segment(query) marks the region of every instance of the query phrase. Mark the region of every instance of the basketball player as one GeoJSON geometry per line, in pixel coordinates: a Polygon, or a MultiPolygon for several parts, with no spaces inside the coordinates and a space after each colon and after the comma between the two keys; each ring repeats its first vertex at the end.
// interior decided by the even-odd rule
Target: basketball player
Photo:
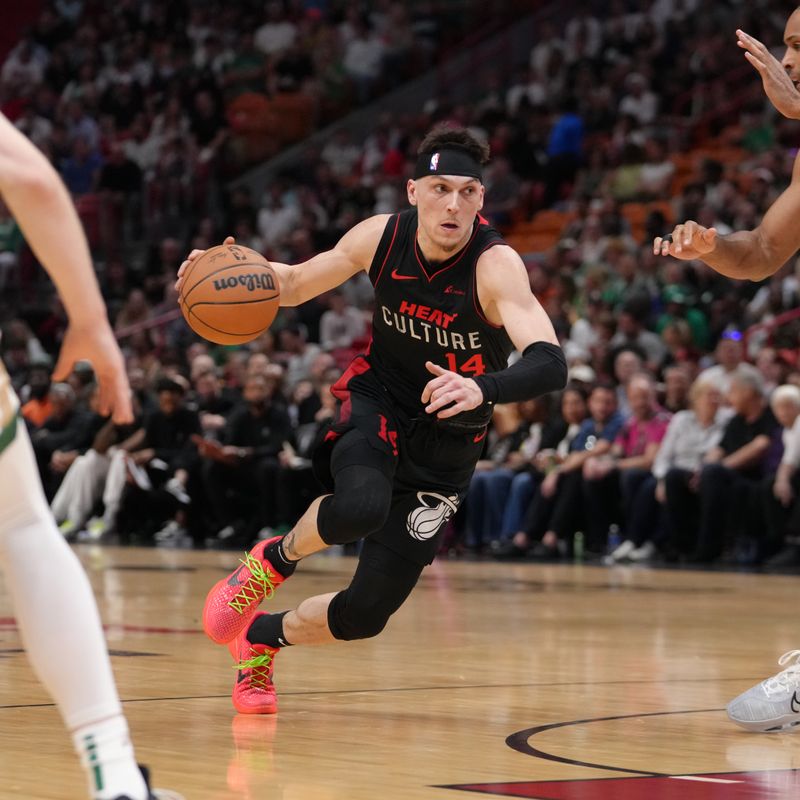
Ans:
{"type": "MultiPolygon", "coordinates": [[[[795,162],[790,185],[769,209],[756,229],[719,237],[715,228],[708,229],[691,220],[677,225],[671,235],[654,239],[654,253],[686,260],[700,259],[720,273],[732,278],[759,281],[775,274],[800,248],[800,155],[795,162]]],[[[726,710],[731,721],[751,731],[772,732],[800,725],[800,651],[794,650],[778,659],[783,671],[759,683],[730,702],[726,710]]],[[[741,30],[737,31],[738,44],[747,59],[760,74],[766,94],[781,113],[790,118],[800,118],[800,7],[789,18],[784,31],[786,51],[780,63],[762,43],[741,30]]]]}
{"type": "MultiPolygon", "coordinates": [[[[523,261],[479,213],[485,200],[481,169],[488,159],[488,148],[464,129],[438,128],[424,138],[407,195],[412,208],[396,215],[376,215],[354,226],[333,249],[294,267],[276,263],[283,305],[296,306],[340,284],[361,270],[367,271],[375,290],[373,340],[368,353],[357,357],[331,390],[341,402],[339,416],[315,454],[316,471],[332,492],[316,499],[289,534],[258,544],[235,571],[210,590],[204,609],[204,630],[217,643],[229,643],[241,669],[233,693],[234,706],[242,713],[273,713],[277,707],[272,678],[274,658],[285,646],[361,639],[377,635],[410,594],[424,567],[434,559],[440,530],[462,502],[481,451],[494,404],[521,401],[564,387],[567,367],[550,320],[531,292],[523,261]],[[293,573],[298,561],[327,547],[364,539],[356,572],[347,590],[309,598],[288,613],[256,613],[260,601],[293,573]],[[508,357],[515,347],[523,355],[509,368],[508,357]]],[[[193,251],[179,270],[179,277],[200,251],[193,251]]]]}
{"type": "MultiPolygon", "coordinates": [[[[19,417],[19,404],[4,368],[0,362],[0,559],[24,644],[35,671],[55,701],[70,732],[88,778],[90,796],[96,800],[154,800],[136,761],[111,669],[100,620],[87,577],[57,529],[44,496],[28,434],[19,417]]],[[[68,193],[49,161],[0,113],[0,193],[37,256],[54,281],[70,319],[53,378],[64,381],[77,360],[90,359],[99,382],[101,410],[122,424],[132,419],[130,395],[122,357],[112,333],[93,270],[86,240],[68,193]]]]}

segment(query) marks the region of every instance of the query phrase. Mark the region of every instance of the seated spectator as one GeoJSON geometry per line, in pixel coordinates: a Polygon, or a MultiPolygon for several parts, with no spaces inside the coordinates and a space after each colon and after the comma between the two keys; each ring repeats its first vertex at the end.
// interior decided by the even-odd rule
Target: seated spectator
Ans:
{"type": "Polygon", "coordinates": [[[612,360],[614,377],[617,383],[616,389],[617,407],[621,414],[627,418],[630,414],[630,409],[628,403],[627,386],[632,377],[644,370],[644,359],[640,349],[628,346],[624,346],[613,354],[612,360]]]}
{"type": "Polygon", "coordinates": [[[337,289],[328,294],[330,308],[322,314],[320,321],[320,344],[325,351],[346,350],[352,348],[354,342],[364,336],[366,328],[363,314],[348,303],[342,291],[337,289]]]}
{"type": "MultiPolygon", "coordinates": [[[[692,386],[690,393],[691,409],[678,411],[671,420],[652,467],[652,474],[655,481],[655,500],[666,510],[667,497],[676,491],[674,487],[699,485],[699,475],[705,454],[716,448],[721,439],[726,425],[732,415],[731,409],[723,408],[721,394],[714,383],[698,380],[692,386]]],[[[659,544],[667,560],[673,560],[681,553],[687,553],[693,543],[685,541],[691,531],[680,527],[664,512],[663,539],[651,534],[663,532],[639,528],[631,531],[629,538],[632,545],[628,558],[634,561],[643,560],[655,554],[655,546],[659,544]]]]}
{"type": "Polygon", "coordinates": [[[526,516],[525,529],[514,536],[513,541],[518,553],[525,554],[533,541],[541,540],[531,553],[537,558],[555,558],[566,553],[573,536],[582,520],[581,486],[583,466],[589,458],[609,452],[626,419],[617,410],[615,389],[609,384],[598,383],[592,389],[588,399],[589,417],[581,425],[578,433],[569,446],[569,453],[565,459],[548,472],[535,496],[526,516]]]}
{"type": "Polygon", "coordinates": [[[42,427],[47,419],[53,414],[54,408],[50,395],[51,382],[50,378],[51,368],[49,361],[38,364],[31,365],[26,384],[21,395],[24,402],[21,408],[21,412],[30,429],[37,429],[42,427]]]}
{"type": "Polygon", "coordinates": [[[134,395],[135,420],[132,424],[120,426],[108,419],[96,434],[90,448],[73,461],[51,503],[51,509],[62,533],[70,540],[86,533],[86,539],[96,541],[115,531],[116,519],[127,477],[127,463],[128,453],[139,446],[144,432],[141,428],[141,406],[134,395]],[[105,507],[102,517],[89,518],[101,499],[105,507]]]}
{"type": "Polygon", "coordinates": [[[227,417],[235,406],[238,398],[237,393],[231,391],[223,386],[215,370],[204,371],[196,375],[192,382],[194,389],[191,396],[189,406],[198,411],[202,434],[215,439],[225,426],[227,417]]]}
{"type": "Polygon", "coordinates": [[[256,374],[247,377],[243,392],[243,404],[232,412],[222,433],[221,446],[202,439],[197,446],[203,462],[201,467],[205,501],[209,508],[219,543],[241,546],[252,541],[262,527],[274,528],[288,522],[288,494],[281,480],[281,467],[278,456],[292,436],[289,418],[284,406],[272,402],[273,383],[263,376],[256,374]]]}
{"type": "Polygon", "coordinates": [[[67,470],[74,460],[90,446],[96,432],[102,423],[102,419],[96,412],[98,399],[96,389],[93,394],[91,410],[84,410],[77,405],[75,392],[69,384],[63,383],[52,384],[49,396],[54,410],[40,428],[31,432],[31,438],[47,500],[52,499],[67,470]]]}
{"type": "Polygon", "coordinates": [[[166,545],[180,545],[186,540],[186,529],[183,520],[176,518],[178,508],[190,504],[186,489],[195,454],[192,436],[201,432],[197,412],[184,407],[185,390],[183,384],[168,378],[162,378],[155,384],[159,407],[144,420],[143,433],[136,441],[136,449],[131,448],[128,466],[131,478],[123,493],[117,527],[123,539],[134,537],[147,540],[155,534],[156,543],[166,545]]]}
{"type": "Polygon", "coordinates": [[[765,400],[761,378],[742,370],[731,376],[728,400],[735,413],[726,425],[719,444],[707,452],[699,474],[683,470],[671,470],[665,478],[666,504],[675,545],[678,536],[685,535],[692,547],[688,560],[700,563],[708,563],[719,557],[726,545],[733,542],[734,534],[757,513],[758,488],[763,476],[763,463],[778,424],[765,400]]]}
{"type": "Polygon", "coordinates": [[[492,443],[491,459],[486,458],[479,461],[470,484],[466,508],[471,543],[475,546],[488,545],[494,549],[503,541],[504,525],[512,525],[509,536],[519,529],[525,511],[532,497],[535,484],[530,471],[534,457],[543,448],[554,448],[562,437],[564,426],[553,425],[550,412],[551,404],[548,396],[516,404],[516,413],[519,423],[509,434],[492,443]],[[511,521],[503,523],[507,516],[511,516],[511,521]]]}
{"type": "Polygon", "coordinates": [[[750,374],[756,382],[761,380],[760,375],[757,368],[745,362],[742,335],[738,330],[730,329],[724,332],[718,342],[714,352],[715,365],[707,368],[700,373],[697,379],[710,380],[714,382],[726,401],[734,378],[739,374],[750,374]]]}
{"type": "Polygon", "coordinates": [[[646,373],[639,373],[630,380],[627,388],[628,400],[632,415],[624,424],[609,453],[590,457],[583,466],[583,489],[587,521],[587,549],[601,551],[605,548],[610,527],[616,522],[623,530],[623,540],[609,555],[612,562],[625,559],[632,553],[635,538],[641,538],[644,531],[652,530],[657,524],[658,510],[654,495],[656,482],[651,473],[652,465],[670,420],[670,414],[657,405],[654,380],[646,373]]]}
{"type": "Polygon", "coordinates": [[[281,350],[286,362],[286,374],[285,379],[287,391],[291,392],[299,381],[309,378],[313,362],[322,350],[319,345],[307,341],[306,332],[299,326],[293,325],[287,327],[280,332],[281,350]]]}
{"type": "Polygon", "coordinates": [[[765,537],[762,543],[762,554],[767,557],[769,566],[794,566],[800,564],[800,503],[797,498],[800,491],[800,388],[792,385],[782,385],[775,390],[771,398],[771,406],[776,418],[782,427],[783,455],[775,475],[768,475],[762,487],[762,496],[766,521],[765,537]]]}
{"type": "Polygon", "coordinates": [[[560,399],[560,417],[533,424],[528,437],[519,450],[527,462],[513,475],[501,519],[499,538],[492,543],[494,554],[500,556],[515,555],[517,548],[512,537],[522,529],[528,509],[538,487],[548,472],[567,458],[571,443],[579,433],[580,427],[588,415],[586,390],[577,383],[571,383],[562,393],[560,399]]]}
{"type": "Polygon", "coordinates": [[[689,404],[692,383],[689,371],[685,365],[668,367],[664,371],[664,397],[662,405],[667,411],[673,414],[686,409],[689,404]]]}
{"type": "Polygon", "coordinates": [[[630,304],[623,307],[617,318],[617,332],[612,338],[610,343],[612,348],[632,347],[645,353],[648,368],[654,371],[659,368],[666,354],[666,348],[660,337],[652,331],[646,329],[641,311],[637,308],[637,304],[630,304]]]}

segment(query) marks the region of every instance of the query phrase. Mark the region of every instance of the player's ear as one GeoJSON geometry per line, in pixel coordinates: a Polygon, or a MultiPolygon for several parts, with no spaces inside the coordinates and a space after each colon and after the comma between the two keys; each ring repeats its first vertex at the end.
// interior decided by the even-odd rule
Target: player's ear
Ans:
{"type": "Polygon", "coordinates": [[[407,195],[410,205],[415,206],[417,205],[416,194],[416,185],[414,179],[409,179],[407,183],[407,195]]]}
{"type": "Polygon", "coordinates": [[[483,184],[481,184],[480,188],[480,192],[478,210],[482,210],[484,204],[485,188],[483,184]]]}

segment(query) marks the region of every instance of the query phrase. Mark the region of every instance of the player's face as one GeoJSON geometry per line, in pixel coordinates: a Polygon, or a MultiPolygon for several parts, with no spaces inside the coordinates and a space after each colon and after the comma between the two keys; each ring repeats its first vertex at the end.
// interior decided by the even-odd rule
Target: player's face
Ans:
{"type": "Polygon", "coordinates": [[[446,252],[454,251],[460,248],[471,234],[473,224],[478,213],[483,206],[484,187],[477,179],[461,176],[429,176],[415,181],[409,181],[408,188],[409,203],[417,206],[420,231],[427,242],[446,252]]]}
{"type": "Polygon", "coordinates": [[[789,76],[794,83],[796,88],[800,89],[800,10],[793,13],[789,18],[784,33],[784,40],[787,49],[783,58],[782,63],[789,76]]]}

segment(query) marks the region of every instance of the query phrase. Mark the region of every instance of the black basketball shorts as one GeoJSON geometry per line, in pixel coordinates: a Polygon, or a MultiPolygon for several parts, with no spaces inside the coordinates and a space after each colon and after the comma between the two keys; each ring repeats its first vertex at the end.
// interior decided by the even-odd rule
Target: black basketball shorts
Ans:
{"type": "Polygon", "coordinates": [[[390,515],[383,528],[370,536],[413,563],[424,565],[431,563],[435,556],[441,531],[465,497],[475,465],[482,452],[486,428],[467,428],[429,418],[410,417],[394,403],[387,390],[376,377],[367,358],[359,355],[331,390],[341,402],[337,419],[324,434],[315,451],[314,467],[317,477],[329,491],[333,491],[334,477],[331,472],[331,459],[334,449],[347,431],[358,430],[370,447],[348,447],[336,454],[337,469],[355,465],[379,468],[393,484],[390,515]]]}

